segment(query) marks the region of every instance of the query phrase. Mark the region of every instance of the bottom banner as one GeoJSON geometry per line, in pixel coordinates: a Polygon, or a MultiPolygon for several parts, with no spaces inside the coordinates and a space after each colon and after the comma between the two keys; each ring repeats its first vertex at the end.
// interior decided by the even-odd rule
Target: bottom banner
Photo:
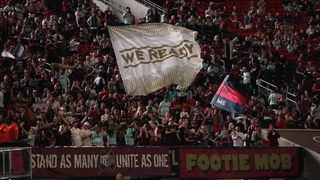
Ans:
{"type": "Polygon", "coordinates": [[[196,148],[180,148],[179,152],[180,166],[180,177],[185,178],[244,178],[267,177],[297,177],[300,173],[298,155],[298,148],[272,148],[250,149],[218,149],[196,148]]]}
{"type": "Polygon", "coordinates": [[[170,175],[171,171],[171,162],[169,154],[169,149],[165,147],[122,147],[98,148],[100,147],[80,148],[65,147],[61,148],[36,148],[32,149],[32,167],[33,177],[88,177],[109,176],[113,176],[120,172],[125,176],[163,176],[170,175]]]}

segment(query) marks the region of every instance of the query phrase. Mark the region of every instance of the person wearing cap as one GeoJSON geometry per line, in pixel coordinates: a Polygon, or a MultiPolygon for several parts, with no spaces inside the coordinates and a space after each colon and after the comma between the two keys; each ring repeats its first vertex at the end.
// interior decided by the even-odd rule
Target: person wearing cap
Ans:
{"type": "Polygon", "coordinates": [[[90,125],[89,122],[85,122],[82,127],[81,131],[79,132],[81,132],[82,146],[91,146],[91,135],[92,133],[90,129],[90,125]]]}

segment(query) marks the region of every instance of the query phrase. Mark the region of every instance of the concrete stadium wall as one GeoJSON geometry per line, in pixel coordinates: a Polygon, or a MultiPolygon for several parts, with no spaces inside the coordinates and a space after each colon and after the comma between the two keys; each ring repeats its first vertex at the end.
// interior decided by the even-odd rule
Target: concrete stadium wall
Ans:
{"type": "Polygon", "coordinates": [[[120,21],[122,21],[122,18],[123,12],[122,12],[118,9],[117,8],[113,8],[107,4],[102,1],[104,0],[93,0],[93,4],[94,3],[98,6],[100,10],[104,12],[105,11],[108,9],[111,9],[114,16],[120,21]]]}
{"type": "MultiPolygon", "coordinates": [[[[319,180],[320,174],[319,168],[320,166],[320,154],[317,153],[307,148],[293,142],[289,140],[282,137],[280,137],[279,141],[280,147],[301,147],[304,149],[303,152],[303,159],[304,165],[303,163],[303,168],[301,176],[302,179],[315,180],[319,180]]],[[[263,130],[263,136],[266,140],[267,138],[267,130],[263,130]]]]}
{"type": "Polygon", "coordinates": [[[303,165],[302,177],[307,179],[310,180],[319,180],[320,174],[319,168],[320,166],[320,154],[317,153],[311,150],[284,138],[280,137],[279,142],[280,146],[291,147],[302,147],[304,148],[303,155],[304,167],[303,165]]]}
{"type": "Polygon", "coordinates": [[[116,2],[124,7],[130,7],[132,13],[135,17],[135,19],[136,21],[140,19],[145,17],[146,15],[146,13],[149,8],[149,7],[146,6],[135,0],[116,0],[116,2]]]}

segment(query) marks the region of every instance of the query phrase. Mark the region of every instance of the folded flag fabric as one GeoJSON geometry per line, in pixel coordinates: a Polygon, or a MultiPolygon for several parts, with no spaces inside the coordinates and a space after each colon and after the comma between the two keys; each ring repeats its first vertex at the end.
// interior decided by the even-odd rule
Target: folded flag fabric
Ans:
{"type": "Polygon", "coordinates": [[[15,56],[13,55],[9,52],[4,50],[1,54],[2,57],[7,58],[15,59],[15,56]]]}
{"type": "Polygon", "coordinates": [[[236,114],[242,114],[244,107],[246,103],[246,98],[241,95],[235,88],[230,85],[232,84],[228,81],[230,75],[227,75],[221,84],[211,102],[211,105],[229,112],[236,114]]]}
{"type": "Polygon", "coordinates": [[[28,58],[29,56],[29,55],[26,50],[24,46],[19,42],[16,47],[14,51],[17,59],[21,59],[24,60],[28,58]]]}
{"type": "Polygon", "coordinates": [[[195,40],[196,32],[185,28],[163,23],[147,23],[147,24],[128,26],[109,26],[108,28],[122,79],[127,94],[135,96],[146,95],[171,84],[176,84],[183,88],[187,88],[191,84],[202,67],[202,60],[200,56],[200,48],[198,44],[195,40]]]}

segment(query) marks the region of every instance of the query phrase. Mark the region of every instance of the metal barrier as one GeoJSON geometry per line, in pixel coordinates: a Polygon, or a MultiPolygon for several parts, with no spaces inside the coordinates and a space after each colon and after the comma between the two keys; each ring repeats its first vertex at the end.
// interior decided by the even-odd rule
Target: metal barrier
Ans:
{"type": "Polygon", "coordinates": [[[286,101],[287,105],[289,101],[290,102],[296,104],[296,95],[292,93],[288,92],[285,92],[286,96],[286,101]]]}
{"type": "Polygon", "coordinates": [[[225,74],[226,70],[226,64],[224,60],[220,59],[219,61],[221,69],[223,70],[223,74],[225,74]]]}
{"type": "Polygon", "coordinates": [[[156,4],[153,2],[149,0],[138,0],[136,1],[140,2],[149,7],[154,8],[161,14],[165,14],[167,11],[162,7],[157,4],[156,4]]]}
{"type": "Polygon", "coordinates": [[[124,7],[115,1],[113,0],[101,0],[101,2],[105,3],[107,5],[111,6],[111,7],[116,9],[118,11],[123,14],[124,13],[126,12],[126,7],[124,7]]]}
{"type": "MultiPolygon", "coordinates": [[[[258,87],[258,92],[263,95],[265,96],[269,96],[272,91],[278,90],[278,87],[262,79],[258,79],[256,80],[256,84],[258,87]]],[[[292,103],[296,104],[296,95],[287,91],[283,91],[283,92],[285,95],[286,100],[286,104],[292,103]]]]}
{"type": "Polygon", "coordinates": [[[32,179],[31,157],[31,147],[26,147],[8,148],[10,147],[2,148],[0,146],[0,179],[32,179]]]}

